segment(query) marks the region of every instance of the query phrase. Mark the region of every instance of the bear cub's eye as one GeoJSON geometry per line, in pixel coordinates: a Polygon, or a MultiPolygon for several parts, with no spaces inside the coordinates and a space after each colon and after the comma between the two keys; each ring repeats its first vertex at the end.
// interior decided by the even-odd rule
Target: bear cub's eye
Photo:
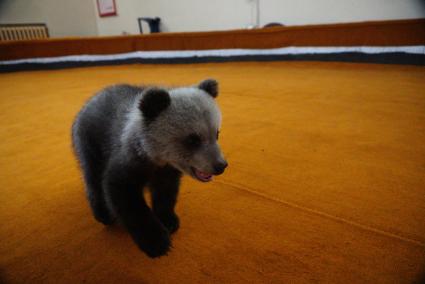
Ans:
{"type": "Polygon", "coordinates": [[[191,149],[195,149],[200,147],[202,143],[201,137],[197,134],[195,133],[193,133],[191,134],[185,138],[184,143],[186,146],[187,147],[191,149]]]}

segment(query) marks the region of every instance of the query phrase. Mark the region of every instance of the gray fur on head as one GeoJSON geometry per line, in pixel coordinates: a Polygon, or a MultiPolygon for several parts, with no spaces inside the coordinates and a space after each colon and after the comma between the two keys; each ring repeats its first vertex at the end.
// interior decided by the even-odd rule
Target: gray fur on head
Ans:
{"type": "MultiPolygon", "coordinates": [[[[139,154],[148,156],[151,160],[160,165],[169,164],[183,172],[193,176],[192,167],[207,173],[214,173],[214,165],[225,160],[217,143],[217,136],[221,123],[221,113],[214,99],[214,93],[217,89],[217,82],[213,80],[207,80],[199,85],[207,88],[208,92],[200,87],[188,87],[171,89],[167,91],[159,89],[149,90],[141,94],[139,98],[141,108],[135,106],[129,113],[122,138],[123,142],[132,140],[139,154]],[[154,114],[154,120],[150,114],[146,117],[143,106],[147,98],[153,100],[153,94],[160,94],[163,100],[167,101],[165,93],[169,95],[169,105],[160,108],[159,112],[154,114]],[[195,134],[202,138],[202,146],[195,151],[188,150],[184,145],[184,141],[190,134],[195,134]]],[[[156,105],[162,100],[156,97],[156,105]]]]}

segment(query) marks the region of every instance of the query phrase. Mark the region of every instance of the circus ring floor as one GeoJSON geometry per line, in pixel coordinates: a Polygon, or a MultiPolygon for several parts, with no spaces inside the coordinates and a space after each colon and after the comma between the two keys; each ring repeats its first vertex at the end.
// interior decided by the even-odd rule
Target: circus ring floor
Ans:
{"type": "Polygon", "coordinates": [[[239,283],[413,283],[424,270],[425,256],[425,68],[412,66],[307,62],[246,62],[241,63],[166,65],[128,65],[0,74],[0,176],[0,271],[2,280],[7,283],[39,282],[58,283],[239,283]],[[193,84],[209,77],[217,78],[222,86],[218,100],[223,112],[221,143],[230,165],[226,173],[206,185],[184,177],[177,210],[181,220],[181,228],[172,238],[173,248],[168,256],[152,260],[139,251],[125,231],[117,226],[107,228],[94,221],[85,198],[82,180],[70,146],[70,128],[73,118],[81,106],[95,91],[114,83],[153,83],[171,85],[193,84]]]}

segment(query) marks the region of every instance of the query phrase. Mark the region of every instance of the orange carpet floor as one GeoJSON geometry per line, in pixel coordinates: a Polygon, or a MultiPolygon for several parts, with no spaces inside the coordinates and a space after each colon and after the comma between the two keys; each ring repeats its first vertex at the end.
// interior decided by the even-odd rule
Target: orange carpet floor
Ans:
{"type": "Polygon", "coordinates": [[[334,63],[263,62],[183,65],[133,65],[0,74],[0,282],[9,283],[352,283],[413,283],[419,280],[425,266],[425,67],[334,63]],[[230,165],[226,173],[207,185],[184,178],[177,210],[181,220],[181,228],[172,238],[173,248],[168,256],[152,260],[139,251],[125,231],[117,226],[107,228],[94,221],[85,198],[81,176],[71,150],[70,127],[74,116],[89,96],[106,85],[117,83],[193,84],[209,77],[218,79],[222,87],[218,100],[223,112],[221,143],[230,165]]]}

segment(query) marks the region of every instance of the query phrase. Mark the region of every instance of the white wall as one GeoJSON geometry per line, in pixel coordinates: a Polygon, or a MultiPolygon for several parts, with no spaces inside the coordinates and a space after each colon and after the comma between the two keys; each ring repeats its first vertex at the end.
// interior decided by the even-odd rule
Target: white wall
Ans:
{"type": "Polygon", "coordinates": [[[97,35],[97,28],[95,14],[95,8],[91,1],[83,0],[67,0],[63,1],[55,0],[0,0],[0,23],[31,23],[38,22],[47,24],[49,31],[51,37],[82,36],[90,36],[97,35]]]}
{"type": "Polygon", "coordinates": [[[425,1],[421,0],[293,0],[260,0],[260,9],[261,13],[260,18],[261,25],[274,21],[281,22],[287,25],[298,25],[327,23],[350,22],[357,22],[375,20],[406,19],[425,18],[425,1]]]}
{"type": "MultiPolygon", "coordinates": [[[[138,34],[139,30],[137,18],[142,17],[155,17],[159,16],[162,20],[161,30],[166,31],[198,31],[215,30],[236,29],[247,26],[251,20],[251,10],[252,5],[245,0],[227,0],[217,1],[195,0],[180,0],[176,1],[170,0],[116,0],[118,15],[113,17],[101,17],[97,16],[97,22],[99,35],[116,35],[124,32],[132,34],[138,34]]],[[[97,1],[93,0],[94,4],[97,1]]]]}
{"type": "MultiPolygon", "coordinates": [[[[177,32],[188,31],[201,31],[235,29],[245,28],[256,24],[255,0],[131,0],[116,0],[118,8],[119,17],[103,18],[98,21],[98,29],[100,35],[120,34],[124,31],[131,33],[138,33],[137,17],[161,17],[163,31],[177,32]]],[[[344,22],[356,22],[377,20],[425,18],[425,0],[260,0],[260,26],[272,22],[280,22],[286,25],[297,25],[344,22]]]]}
{"type": "MultiPolygon", "coordinates": [[[[119,35],[124,33],[135,34],[139,34],[139,29],[138,25],[137,18],[140,17],[139,12],[141,8],[140,0],[115,0],[117,9],[117,16],[100,17],[96,7],[96,21],[97,25],[98,35],[104,36],[109,35],[119,35]]],[[[94,7],[96,4],[96,0],[92,0],[94,7]]]]}
{"type": "Polygon", "coordinates": [[[165,31],[196,31],[219,30],[244,28],[252,23],[252,2],[245,0],[217,0],[213,1],[201,0],[181,0],[177,1],[169,0],[141,0],[141,11],[144,15],[153,17],[157,16],[161,18],[163,22],[163,27],[165,31]]]}
{"type": "MultiPolygon", "coordinates": [[[[200,31],[238,29],[245,28],[256,23],[255,0],[116,0],[118,16],[99,18],[95,0],[0,0],[0,23],[33,22],[46,22],[53,37],[68,36],[120,35],[124,32],[137,35],[139,31],[137,17],[161,17],[163,31],[177,32],[186,31],[200,31]]],[[[425,18],[425,0],[260,0],[260,26],[272,22],[280,22],[286,25],[296,25],[343,22],[356,22],[374,20],[425,18]]]]}

